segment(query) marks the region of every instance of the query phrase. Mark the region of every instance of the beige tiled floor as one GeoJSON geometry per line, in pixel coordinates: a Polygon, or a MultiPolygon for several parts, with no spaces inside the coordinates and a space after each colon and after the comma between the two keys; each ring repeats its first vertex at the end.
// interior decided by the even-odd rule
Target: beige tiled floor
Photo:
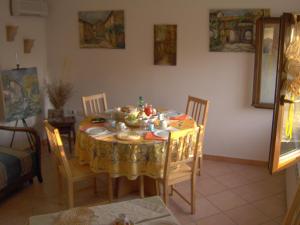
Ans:
{"type": "MultiPolygon", "coordinates": [[[[282,220],[286,209],[285,204],[285,178],[283,173],[274,176],[270,176],[266,168],[235,164],[205,160],[202,175],[197,178],[197,207],[195,215],[190,215],[188,205],[176,195],[170,198],[169,207],[178,219],[184,225],[279,225],[282,220]]],[[[0,202],[0,224],[19,225],[27,224],[28,216],[58,211],[66,208],[65,204],[66,200],[63,189],[58,185],[56,169],[51,155],[44,151],[42,159],[44,183],[40,184],[36,181],[31,185],[27,185],[22,189],[16,193],[0,202]]],[[[86,183],[77,194],[76,201],[76,206],[102,202],[106,199],[105,187],[99,187],[99,192],[96,197],[86,183]]],[[[186,195],[189,195],[189,183],[182,183],[176,187],[186,195]]],[[[134,195],[127,198],[138,197],[138,195],[134,195]]]]}

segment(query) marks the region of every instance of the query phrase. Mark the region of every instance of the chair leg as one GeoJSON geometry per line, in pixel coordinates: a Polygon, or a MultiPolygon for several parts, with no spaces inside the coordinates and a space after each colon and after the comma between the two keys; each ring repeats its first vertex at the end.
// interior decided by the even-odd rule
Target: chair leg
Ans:
{"type": "Polygon", "coordinates": [[[109,201],[112,202],[113,200],[113,184],[112,186],[113,177],[112,179],[108,173],[108,181],[107,179],[108,185],[108,191],[109,201]]]}
{"type": "Polygon", "coordinates": [[[196,208],[196,196],[195,183],[196,185],[195,181],[195,177],[196,179],[195,175],[194,175],[191,181],[191,214],[195,214],[196,208]]]}
{"type": "Polygon", "coordinates": [[[173,196],[173,185],[171,185],[170,188],[170,196],[173,196]]]}
{"type": "Polygon", "coordinates": [[[166,205],[168,205],[168,201],[169,195],[168,191],[169,189],[167,184],[165,182],[163,185],[163,200],[166,205]]]}
{"type": "Polygon", "coordinates": [[[144,198],[144,176],[140,176],[139,181],[140,179],[140,197],[143,198],[144,198]]]}
{"type": "Polygon", "coordinates": [[[68,202],[69,208],[73,208],[74,206],[74,183],[70,181],[68,181],[68,202]]]}
{"type": "Polygon", "coordinates": [[[97,193],[97,178],[96,176],[93,180],[94,192],[96,195],[97,193]]]}
{"type": "Polygon", "coordinates": [[[68,134],[68,138],[69,150],[71,156],[72,154],[72,144],[71,131],[69,131],[68,134]]]}
{"type": "Polygon", "coordinates": [[[198,170],[197,175],[200,176],[201,174],[203,162],[203,156],[199,156],[198,161],[198,170]]]}
{"type": "Polygon", "coordinates": [[[157,178],[155,181],[156,194],[159,196],[160,196],[160,186],[159,181],[157,178]]]}

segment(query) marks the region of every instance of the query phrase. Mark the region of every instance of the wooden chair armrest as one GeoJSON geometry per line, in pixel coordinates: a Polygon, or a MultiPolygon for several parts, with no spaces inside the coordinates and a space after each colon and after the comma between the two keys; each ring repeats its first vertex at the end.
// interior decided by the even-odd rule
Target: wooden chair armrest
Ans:
{"type": "Polygon", "coordinates": [[[3,130],[13,132],[20,132],[29,133],[34,137],[35,143],[35,149],[38,153],[39,152],[41,147],[41,143],[40,138],[36,130],[32,128],[26,127],[16,127],[4,126],[0,126],[0,130],[3,130]]]}

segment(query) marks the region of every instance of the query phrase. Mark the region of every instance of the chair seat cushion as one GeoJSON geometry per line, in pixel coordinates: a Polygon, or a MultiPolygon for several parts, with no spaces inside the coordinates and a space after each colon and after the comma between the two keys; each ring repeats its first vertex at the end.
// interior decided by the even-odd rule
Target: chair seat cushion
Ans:
{"type": "Polygon", "coordinates": [[[0,190],[1,190],[8,185],[12,184],[13,183],[20,177],[28,174],[31,173],[35,174],[36,169],[37,167],[36,163],[37,161],[35,152],[29,149],[17,149],[0,146],[0,190]]]}
{"type": "MultiPolygon", "coordinates": [[[[72,178],[75,180],[79,180],[83,178],[95,176],[96,175],[95,173],[91,171],[90,167],[87,165],[81,165],[75,157],[74,159],[72,159],[68,160],[70,168],[72,174],[72,178]]],[[[64,169],[62,165],[60,165],[59,168],[62,173],[65,174],[65,173],[64,169]]]]}
{"type": "Polygon", "coordinates": [[[182,165],[177,165],[179,166],[175,169],[170,171],[169,179],[168,182],[170,185],[173,184],[183,181],[191,179],[192,173],[192,168],[186,164],[180,164],[182,165]]]}

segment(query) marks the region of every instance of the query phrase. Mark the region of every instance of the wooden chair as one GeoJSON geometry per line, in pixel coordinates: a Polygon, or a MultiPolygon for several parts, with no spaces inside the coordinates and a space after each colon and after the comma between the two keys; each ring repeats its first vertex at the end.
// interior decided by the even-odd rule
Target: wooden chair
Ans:
{"type": "Polygon", "coordinates": [[[82,99],[84,114],[86,116],[92,115],[94,114],[98,114],[107,110],[107,105],[106,94],[103,92],[98,94],[89,96],[83,96],[82,99]]]}
{"type": "MultiPolygon", "coordinates": [[[[190,96],[188,96],[188,99],[186,109],[186,114],[190,115],[197,123],[199,127],[199,125],[203,126],[203,133],[202,140],[199,141],[203,144],[204,140],[203,141],[204,138],[207,120],[208,116],[209,102],[208,100],[198,98],[190,96]]],[[[203,151],[201,151],[199,157],[198,174],[200,176],[203,163],[203,151]]]]}
{"type": "MultiPolygon", "coordinates": [[[[74,184],[78,182],[87,180],[92,179],[94,180],[94,187],[96,193],[96,176],[99,174],[94,173],[90,170],[89,166],[84,166],[80,165],[76,159],[72,159],[68,160],[66,156],[64,148],[61,139],[58,129],[57,129],[50,125],[48,121],[44,121],[45,128],[51,149],[55,155],[57,163],[58,169],[59,174],[67,180],[68,200],[68,204],[69,208],[74,207],[74,184]]],[[[109,200],[112,201],[112,180],[108,178],[108,184],[109,200]]]]}
{"type": "Polygon", "coordinates": [[[191,214],[195,214],[196,199],[195,192],[195,185],[197,169],[197,164],[199,156],[200,142],[203,131],[202,127],[198,127],[180,131],[176,131],[170,132],[168,141],[168,145],[166,153],[166,162],[165,162],[163,178],[159,180],[162,184],[163,188],[163,199],[166,205],[168,203],[169,193],[169,188],[171,188],[171,196],[174,192],[177,194],[186,202],[191,206],[191,214]],[[190,200],[186,199],[174,186],[177,184],[189,180],[191,181],[191,193],[190,200]]]}

